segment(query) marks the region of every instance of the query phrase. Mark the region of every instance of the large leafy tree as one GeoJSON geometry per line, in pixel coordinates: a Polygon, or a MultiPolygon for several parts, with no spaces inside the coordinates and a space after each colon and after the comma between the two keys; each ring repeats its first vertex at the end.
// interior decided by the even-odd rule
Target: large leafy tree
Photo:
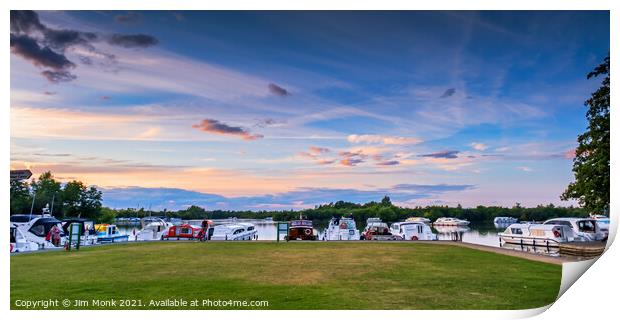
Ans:
{"type": "Polygon", "coordinates": [[[42,173],[37,181],[33,180],[31,184],[32,190],[35,196],[34,207],[33,214],[40,214],[46,205],[53,206],[54,213],[58,213],[62,211],[59,207],[60,199],[61,183],[56,180],[50,171],[42,173]]]}
{"type": "Polygon", "coordinates": [[[12,180],[10,183],[10,214],[24,214],[29,212],[32,200],[31,196],[28,182],[17,180],[12,180]]]}
{"type": "Polygon", "coordinates": [[[604,76],[601,87],[599,87],[584,104],[589,108],[586,114],[589,124],[586,132],[578,136],[578,146],[575,151],[575,156],[573,166],[573,171],[575,175],[575,181],[570,184],[561,196],[562,200],[575,199],[587,210],[592,213],[609,213],[610,193],[610,70],[610,60],[609,55],[601,64],[588,74],[588,79],[595,77],[604,76]]]}

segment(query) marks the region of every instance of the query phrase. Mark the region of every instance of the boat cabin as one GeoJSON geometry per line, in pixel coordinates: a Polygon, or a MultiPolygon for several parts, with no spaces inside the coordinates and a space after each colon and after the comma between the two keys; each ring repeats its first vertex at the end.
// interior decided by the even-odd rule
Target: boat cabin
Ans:
{"type": "Polygon", "coordinates": [[[575,235],[569,226],[559,225],[531,224],[525,224],[520,223],[510,225],[505,231],[499,234],[500,238],[506,243],[525,245],[555,247],[559,246],[559,243],[567,242],[575,240],[575,235]]]}
{"type": "Polygon", "coordinates": [[[422,222],[417,222],[407,221],[405,222],[397,222],[392,224],[390,230],[393,235],[397,235],[401,236],[405,240],[437,240],[437,236],[433,233],[430,227],[426,224],[422,222]]]}
{"type": "Polygon", "coordinates": [[[578,239],[579,238],[583,241],[598,241],[603,240],[605,237],[604,231],[600,230],[600,226],[595,219],[587,218],[555,218],[543,222],[544,225],[559,225],[566,226],[572,229],[578,239]]]}
{"type": "Polygon", "coordinates": [[[213,240],[229,240],[233,241],[244,240],[251,240],[255,238],[257,231],[254,225],[250,223],[238,223],[236,224],[227,224],[215,226],[213,229],[213,233],[210,239],[213,240]]]}
{"type": "Polygon", "coordinates": [[[316,231],[313,227],[312,221],[308,220],[292,220],[289,227],[288,234],[285,240],[317,240],[317,235],[316,231]]]}
{"type": "Polygon", "coordinates": [[[171,226],[168,230],[168,232],[163,235],[163,240],[198,240],[202,238],[203,234],[203,228],[185,223],[184,224],[176,225],[171,226]]]}

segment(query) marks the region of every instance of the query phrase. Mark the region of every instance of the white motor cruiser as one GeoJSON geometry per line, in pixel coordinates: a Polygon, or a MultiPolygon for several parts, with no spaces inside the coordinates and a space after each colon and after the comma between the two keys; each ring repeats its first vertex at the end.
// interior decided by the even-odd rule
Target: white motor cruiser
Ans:
{"type": "Polygon", "coordinates": [[[36,243],[39,249],[56,248],[64,246],[65,242],[65,235],[60,221],[48,214],[43,214],[25,223],[17,223],[13,224],[22,234],[27,241],[36,243]]]}
{"type": "Polygon", "coordinates": [[[590,241],[601,241],[607,238],[599,223],[597,223],[597,220],[589,218],[556,218],[548,220],[543,223],[545,225],[561,225],[570,227],[573,231],[577,239],[575,240],[590,241]]]}
{"type": "Polygon", "coordinates": [[[557,247],[560,243],[569,242],[577,240],[571,227],[564,225],[542,224],[527,224],[520,223],[511,225],[503,232],[498,234],[505,243],[525,245],[538,246],[557,247]]]}
{"type": "Polygon", "coordinates": [[[228,240],[233,241],[246,240],[250,240],[255,239],[258,232],[255,227],[253,223],[234,223],[230,224],[217,225],[213,229],[213,233],[209,240],[228,240]]]}
{"type": "Polygon", "coordinates": [[[466,220],[456,219],[458,218],[445,217],[441,217],[443,218],[438,218],[433,224],[433,225],[438,226],[466,226],[470,224],[470,222],[466,220]]]}
{"type": "Polygon", "coordinates": [[[144,241],[161,240],[163,237],[174,224],[167,222],[160,218],[155,218],[149,217],[141,220],[142,229],[136,234],[136,241],[144,241]]]}
{"type": "Polygon", "coordinates": [[[34,251],[38,250],[38,245],[34,242],[27,239],[24,235],[21,230],[19,230],[17,226],[12,224],[10,228],[10,251],[11,253],[15,252],[19,252],[34,251]]]}
{"type": "Polygon", "coordinates": [[[398,235],[405,240],[437,240],[437,236],[433,233],[430,226],[422,222],[407,221],[403,222],[396,222],[391,225],[391,233],[394,235],[398,235]]]}
{"type": "Polygon", "coordinates": [[[328,227],[325,231],[325,240],[329,241],[340,240],[360,240],[360,235],[359,231],[356,226],[355,220],[351,218],[334,217],[330,221],[328,227]]]}

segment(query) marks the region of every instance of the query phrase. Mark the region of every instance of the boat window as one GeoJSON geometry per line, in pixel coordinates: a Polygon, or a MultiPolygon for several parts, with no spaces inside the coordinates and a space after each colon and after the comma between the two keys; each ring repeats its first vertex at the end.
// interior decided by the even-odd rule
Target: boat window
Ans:
{"type": "Polygon", "coordinates": [[[247,231],[251,231],[255,229],[253,228],[255,227],[251,226],[247,228],[247,231]]]}
{"type": "Polygon", "coordinates": [[[511,233],[514,234],[523,234],[522,231],[522,229],[518,228],[511,228],[511,233]]]}
{"type": "Polygon", "coordinates": [[[46,236],[46,230],[45,225],[41,224],[39,224],[32,227],[31,227],[29,231],[36,235],[40,237],[42,237],[46,236]]]}
{"type": "Polygon", "coordinates": [[[11,228],[10,239],[10,243],[15,243],[16,241],[16,236],[17,232],[16,228],[11,228]]]}
{"type": "Polygon", "coordinates": [[[578,227],[580,232],[595,232],[595,226],[593,221],[589,220],[582,220],[577,223],[578,227]]]}

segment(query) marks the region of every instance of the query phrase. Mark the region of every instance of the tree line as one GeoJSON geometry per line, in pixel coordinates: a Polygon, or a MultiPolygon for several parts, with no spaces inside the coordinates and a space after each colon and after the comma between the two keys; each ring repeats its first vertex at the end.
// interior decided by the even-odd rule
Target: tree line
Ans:
{"type": "Polygon", "coordinates": [[[33,179],[29,182],[27,181],[15,180],[10,182],[10,214],[40,214],[46,206],[49,206],[50,211],[56,218],[75,217],[80,217],[92,219],[97,219],[101,218],[102,201],[102,193],[93,186],[87,186],[82,182],[77,180],[73,180],[63,184],[56,180],[51,172],[48,171],[41,174],[38,179],[33,179]]]}
{"type": "Polygon", "coordinates": [[[276,211],[250,211],[208,210],[194,205],[186,209],[175,211],[147,211],[143,209],[114,209],[106,208],[102,209],[108,216],[121,217],[133,217],[140,218],[148,216],[156,216],[168,218],[179,218],[184,220],[203,219],[225,219],[231,217],[246,219],[262,219],[270,217],[277,221],[287,221],[298,219],[300,215],[307,219],[324,222],[335,216],[352,216],[358,224],[365,224],[367,218],[377,217],[386,222],[402,221],[410,217],[424,217],[433,221],[441,217],[453,217],[470,221],[475,223],[490,222],[496,217],[503,216],[513,217],[525,221],[540,221],[558,217],[584,217],[589,214],[583,209],[575,207],[557,207],[551,204],[529,208],[523,207],[518,203],[511,207],[491,206],[478,206],[474,208],[464,208],[459,205],[455,207],[443,206],[431,206],[410,208],[400,207],[393,204],[387,195],[379,202],[373,201],[363,204],[341,201],[320,205],[313,208],[296,211],[292,210],[276,211]]]}

